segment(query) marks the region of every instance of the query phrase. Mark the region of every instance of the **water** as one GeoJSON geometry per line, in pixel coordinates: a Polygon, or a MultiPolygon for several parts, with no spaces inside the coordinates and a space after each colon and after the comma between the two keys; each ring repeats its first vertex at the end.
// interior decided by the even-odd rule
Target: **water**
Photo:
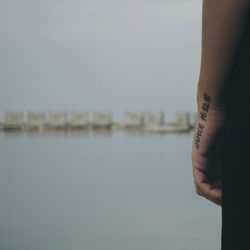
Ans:
{"type": "Polygon", "coordinates": [[[116,250],[120,249],[137,250],[220,250],[221,220],[221,208],[195,194],[191,169],[191,146],[192,133],[182,134],[168,134],[164,135],[131,133],[127,134],[118,132],[110,134],[76,133],[8,134],[0,133],[0,250],[22,249],[27,250],[116,250]]]}

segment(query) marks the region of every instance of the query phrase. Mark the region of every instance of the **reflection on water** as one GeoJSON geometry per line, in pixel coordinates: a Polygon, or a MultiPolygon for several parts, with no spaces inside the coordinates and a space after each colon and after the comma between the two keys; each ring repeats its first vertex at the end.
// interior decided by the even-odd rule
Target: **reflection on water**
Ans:
{"type": "Polygon", "coordinates": [[[163,135],[155,134],[117,133],[88,133],[74,131],[69,133],[18,133],[0,134],[0,211],[0,249],[37,249],[41,250],[56,249],[82,249],[87,250],[114,249],[149,250],[155,249],[186,250],[220,250],[220,208],[195,194],[192,177],[191,166],[191,145],[192,133],[182,134],[167,134],[163,135]]]}

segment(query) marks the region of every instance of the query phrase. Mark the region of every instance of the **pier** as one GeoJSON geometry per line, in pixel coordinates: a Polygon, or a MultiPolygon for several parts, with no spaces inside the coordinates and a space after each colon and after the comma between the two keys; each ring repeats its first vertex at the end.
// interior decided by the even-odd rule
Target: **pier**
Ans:
{"type": "Polygon", "coordinates": [[[45,123],[45,113],[33,112],[28,112],[27,117],[27,123],[25,127],[29,130],[38,131],[42,131],[44,129],[45,123]]]}
{"type": "Polygon", "coordinates": [[[111,130],[112,128],[113,123],[112,118],[112,112],[95,112],[93,113],[93,117],[92,128],[95,130],[104,130],[102,129],[108,130],[106,129],[111,130]]]}
{"type": "Polygon", "coordinates": [[[47,125],[47,129],[52,130],[66,130],[68,128],[67,119],[67,114],[64,112],[49,112],[48,117],[47,125]]]}
{"type": "Polygon", "coordinates": [[[143,128],[144,120],[144,114],[139,112],[138,113],[126,112],[125,111],[124,119],[124,123],[123,125],[124,129],[141,129],[143,128]]]}
{"type": "Polygon", "coordinates": [[[69,116],[69,124],[68,122],[69,127],[71,130],[75,130],[88,129],[89,125],[89,116],[88,112],[71,112],[69,116]]]}
{"type": "Polygon", "coordinates": [[[2,125],[2,129],[5,131],[21,131],[24,127],[23,113],[21,112],[6,112],[4,118],[4,123],[2,125]]]}

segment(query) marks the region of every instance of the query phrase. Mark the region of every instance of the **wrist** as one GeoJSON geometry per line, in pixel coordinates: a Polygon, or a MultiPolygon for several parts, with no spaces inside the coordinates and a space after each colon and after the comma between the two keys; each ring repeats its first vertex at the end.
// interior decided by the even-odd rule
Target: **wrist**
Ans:
{"type": "Polygon", "coordinates": [[[197,93],[196,100],[198,113],[203,111],[207,113],[213,113],[217,114],[221,113],[222,114],[227,112],[228,108],[227,109],[227,104],[225,100],[225,98],[219,98],[215,95],[208,92],[204,92],[200,93],[197,93]]]}
{"type": "Polygon", "coordinates": [[[210,106],[208,110],[204,115],[204,109],[198,109],[198,113],[196,117],[195,125],[194,140],[194,146],[201,155],[207,156],[210,154],[215,142],[216,142],[219,137],[223,131],[223,129],[226,123],[227,116],[227,112],[225,109],[217,108],[210,108],[210,106]]]}

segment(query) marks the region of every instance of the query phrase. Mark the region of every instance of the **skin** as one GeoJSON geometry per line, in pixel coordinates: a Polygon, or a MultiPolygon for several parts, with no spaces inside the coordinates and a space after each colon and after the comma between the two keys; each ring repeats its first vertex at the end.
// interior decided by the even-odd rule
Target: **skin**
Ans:
{"type": "Polygon", "coordinates": [[[222,194],[221,185],[221,171],[222,163],[220,158],[221,152],[221,144],[223,140],[223,135],[228,109],[226,91],[227,87],[227,81],[244,29],[246,22],[247,12],[249,8],[250,0],[203,0],[202,19],[202,42],[201,63],[196,96],[197,106],[197,115],[196,119],[192,145],[192,168],[195,188],[197,194],[220,206],[222,194]]]}

